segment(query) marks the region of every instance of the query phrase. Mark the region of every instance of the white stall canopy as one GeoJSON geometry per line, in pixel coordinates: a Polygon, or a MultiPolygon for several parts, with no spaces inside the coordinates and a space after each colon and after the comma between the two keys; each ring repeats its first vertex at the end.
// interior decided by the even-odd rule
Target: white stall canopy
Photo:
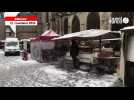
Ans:
{"type": "Polygon", "coordinates": [[[81,32],[81,34],[77,37],[97,37],[110,33],[112,31],[106,30],[102,30],[96,29],[92,29],[90,30],[89,30],[81,32]]]}
{"type": "Polygon", "coordinates": [[[123,31],[124,30],[130,30],[134,29],[134,26],[127,26],[129,27],[125,27],[121,29],[119,29],[123,31]]]}
{"type": "Polygon", "coordinates": [[[93,29],[89,29],[91,30],[87,30],[73,33],[67,34],[63,36],[57,38],[51,39],[54,40],[66,39],[76,37],[82,37],[80,38],[84,37],[82,38],[87,37],[98,37],[109,33],[113,31],[107,30],[93,29]]]}
{"type": "Polygon", "coordinates": [[[74,37],[78,37],[82,32],[83,34],[83,31],[80,32],[70,33],[63,36],[56,38],[51,39],[53,40],[66,39],[74,37]]]}

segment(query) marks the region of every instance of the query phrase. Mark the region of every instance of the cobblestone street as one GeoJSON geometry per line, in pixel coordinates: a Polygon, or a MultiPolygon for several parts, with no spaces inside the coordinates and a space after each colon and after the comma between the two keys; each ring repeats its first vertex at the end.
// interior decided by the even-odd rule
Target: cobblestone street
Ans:
{"type": "MultiPolygon", "coordinates": [[[[116,83],[118,82],[116,74],[112,75],[107,75],[97,76],[96,74],[85,72],[78,70],[77,70],[73,72],[69,72],[56,67],[57,66],[53,64],[43,63],[39,63],[34,60],[30,59],[30,57],[28,61],[23,61],[21,57],[19,56],[13,56],[5,57],[3,51],[0,51],[0,87],[113,87],[115,82],[116,83]]],[[[117,84],[114,86],[118,86],[117,84]]]]}

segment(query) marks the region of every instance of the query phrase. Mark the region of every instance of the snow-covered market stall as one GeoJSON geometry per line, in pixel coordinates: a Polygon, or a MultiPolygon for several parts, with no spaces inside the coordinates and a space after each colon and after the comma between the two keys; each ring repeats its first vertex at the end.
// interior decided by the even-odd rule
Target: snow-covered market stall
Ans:
{"type": "MultiPolygon", "coordinates": [[[[121,40],[120,36],[120,32],[118,31],[103,30],[97,29],[89,29],[91,30],[87,30],[79,32],[78,32],[67,34],[63,36],[56,38],[52,39],[56,41],[61,40],[69,40],[73,38],[79,40],[79,45],[80,51],[79,56],[79,60],[81,63],[82,64],[89,64],[90,66],[94,65],[95,66],[99,65],[99,69],[102,66],[106,66],[106,70],[108,67],[112,69],[111,70],[115,69],[115,67],[119,60],[120,56],[120,40],[121,40]]],[[[70,56],[69,50],[66,54],[65,59],[68,60],[72,60],[72,58],[70,56]]]]}
{"type": "Polygon", "coordinates": [[[59,37],[59,35],[54,32],[54,31],[50,29],[50,30],[45,31],[42,35],[39,36],[32,39],[31,40],[31,55],[32,59],[34,59],[40,62],[50,61],[56,59],[55,50],[54,51],[55,47],[55,41],[50,40],[53,38],[59,37]]]}

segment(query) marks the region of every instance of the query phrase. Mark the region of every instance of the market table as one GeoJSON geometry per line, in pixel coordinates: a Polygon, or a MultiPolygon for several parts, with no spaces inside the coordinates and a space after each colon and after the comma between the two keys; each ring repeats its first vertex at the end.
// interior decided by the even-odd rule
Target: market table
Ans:
{"type": "Polygon", "coordinates": [[[99,64],[102,64],[107,66],[114,70],[115,68],[116,70],[116,67],[119,61],[120,57],[96,57],[96,59],[97,59],[99,64]]]}

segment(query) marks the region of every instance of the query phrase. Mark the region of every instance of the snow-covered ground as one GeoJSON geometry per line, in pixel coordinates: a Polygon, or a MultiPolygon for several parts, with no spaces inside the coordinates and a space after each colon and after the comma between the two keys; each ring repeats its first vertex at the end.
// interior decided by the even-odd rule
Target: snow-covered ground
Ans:
{"type": "Polygon", "coordinates": [[[112,75],[107,75],[97,76],[96,74],[85,72],[78,70],[76,70],[72,72],[67,71],[60,68],[57,68],[55,64],[45,63],[40,63],[34,60],[30,59],[30,54],[29,56],[29,60],[24,62],[20,56],[13,56],[5,57],[3,52],[4,51],[0,50],[0,86],[3,87],[109,87],[114,86],[114,83],[117,83],[117,76],[116,74],[112,75]]]}

